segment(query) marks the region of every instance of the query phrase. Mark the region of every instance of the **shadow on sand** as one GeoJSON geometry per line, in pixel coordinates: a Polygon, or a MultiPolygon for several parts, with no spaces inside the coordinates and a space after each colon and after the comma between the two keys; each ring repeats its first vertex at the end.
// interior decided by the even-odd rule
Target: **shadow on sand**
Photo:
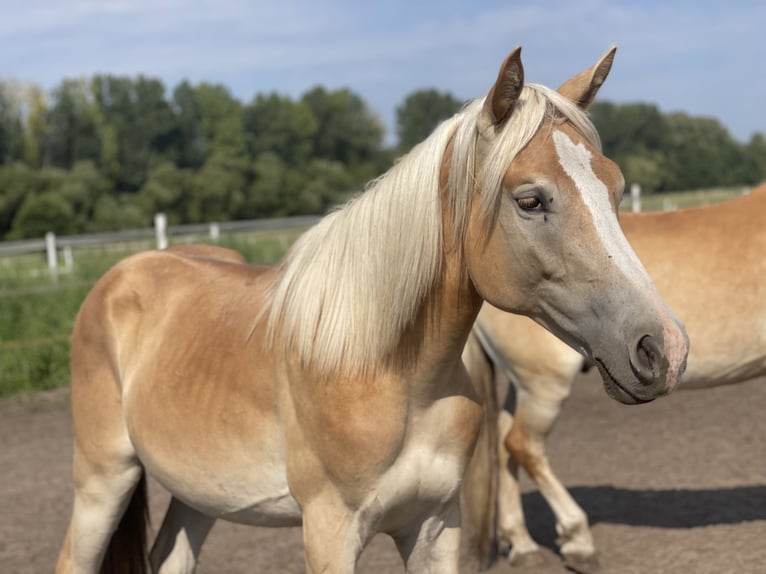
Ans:
{"type": "MultiPolygon", "coordinates": [[[[736,524],[749,521],[766,520],[766,486],[744,486],[728,488],[695,490],[684,489],[662,490],[633,490],[606,485],[571,487],[569,491],[587,514],[591,525],[606,523],[648,527],[682,529],[715,525],[736,524]]],[[[556,535],[553,515],[544,499],[537,491],[523,495],[523,505],[530,533],[538,542],[550,548],[555,548],[556,535]]]]}

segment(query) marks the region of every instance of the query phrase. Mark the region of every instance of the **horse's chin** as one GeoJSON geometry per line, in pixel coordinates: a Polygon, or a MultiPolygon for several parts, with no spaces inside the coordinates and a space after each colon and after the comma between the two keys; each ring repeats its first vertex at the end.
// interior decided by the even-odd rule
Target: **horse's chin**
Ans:
{"type": "Polygon", "coordinates": [[[616,401],[626,405],[634,405],[645,404],[654,400],[654,397],[650,398],[645,398],[639,397],[630,392],[626,387],[622,385],[614,378],[600,361],[596,360],[596,364],[602,379],[605,391],[609,397],[616,401]]]}

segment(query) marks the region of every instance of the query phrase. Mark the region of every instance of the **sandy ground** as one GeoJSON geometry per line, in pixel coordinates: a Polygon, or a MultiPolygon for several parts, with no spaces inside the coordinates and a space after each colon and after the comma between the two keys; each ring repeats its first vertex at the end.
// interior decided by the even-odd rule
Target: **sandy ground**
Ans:
{"type": "MultiPolygon", "coordinates": [[[[753,574],[766,572],[766,380],[762,379],[726,388],[681,392],[641,407],[625,407],[609,400],[592,373],[580,380],[550,440],[549,456],[557,472],[589,515],[604,574],[753,574]]],[[[66,388],[31,398],[13,398],[0,402],[0,572],[5,574],[51,572],[71,509],[71,429],[66,388]]],[[[203,549],[199,570],[200,574],[257,572],[292,573],[304,572],[300,529],[261,529],[218,522],[203,549]]],[[[529,481],[524,481],[524,503],[532,535],[551,550],[544,566],[522,571],[546,574],[566,572],[555,553],[554,523],[550,511],[529,481]]],[[[392,543],[384,536],[377,536],[367,548],[360,561],[359,572],[385,574],[404,571],[392,543]]],[[[158,525],[168,497],[158,486],[151,485],[153,525],[158,525]]],[[[500,561],[492,572],[516,572],[500,561]]],[[[463,572],[476,570],[469,557],[464,557],[463,572]]]]}

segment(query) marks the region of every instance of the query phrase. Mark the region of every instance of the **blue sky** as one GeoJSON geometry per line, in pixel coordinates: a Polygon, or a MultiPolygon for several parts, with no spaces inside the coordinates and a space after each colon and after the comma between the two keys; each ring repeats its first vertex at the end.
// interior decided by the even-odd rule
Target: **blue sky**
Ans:
{"type": "Polygon", "coordinates": [[[0,0],[0,76],[52,88],[64,77],[89,76],[95,73],[142,74],[162,78],[170,89],[181,80],[217,82],[227,85],[238,99],[248,102],[256,93],[274,91],[296,97],[318,83],[331,88],[348,87],[362,96],[386,123],[391,141],[396,106],[413,90],[430,87],[449,91],[463,100],[485,94],[502,60],[513,47],[520,44],[527,80],[556,87],[568,77],[589,66],[614,43],[619,47],[612,73],[598,97],[620,103],[640,101],[657,104],[663,112],[677,111],[718,118],[739,141],[747,141],[753,133],[766,131],[766,1],[670,1],[542,0],[538,1],[444,0],[374,2],[363,0],[34,0],[18,1],[0,0]]]}

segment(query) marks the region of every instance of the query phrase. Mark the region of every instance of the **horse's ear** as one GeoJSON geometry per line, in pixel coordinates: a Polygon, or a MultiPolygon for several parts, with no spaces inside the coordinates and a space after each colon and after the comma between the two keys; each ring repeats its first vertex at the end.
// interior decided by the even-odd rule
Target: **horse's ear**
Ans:
{"type": "Polygon", "coordinates": [[[601,86],[607,77],[611,68],[617,48],[616,46],[612,46],[606,54],[592,67],[579,73],[567,81],[558,88],[558,92],[572,101],[582,108],[587,109],[593,102],[601,86]]]}
{"type": "Polygon", "coordinates": [[[501,67],[496,81],[489,93],[484,104],[484,112],[489,118],[492,124],[497,126],[503,123],[510,115],[521,93],[524,83],[524,73],[521,58],[521,47],[516,47],[506,58],[501,67]]]}

